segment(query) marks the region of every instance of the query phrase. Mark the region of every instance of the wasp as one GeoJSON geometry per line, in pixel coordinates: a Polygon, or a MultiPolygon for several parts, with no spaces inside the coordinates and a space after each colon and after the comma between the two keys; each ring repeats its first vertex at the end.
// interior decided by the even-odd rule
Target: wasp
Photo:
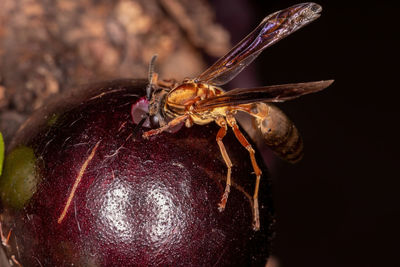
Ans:
{"type": "Polygon", "coordinates": [[[252,88],[243,88],[224,91],[220,86],[226,84],[236,76],[258,56],[263,50],[318,18],[322,9],[320,5],[313,3],[301,3],[274,13],[264,18],[262,22],[246,37],[235,46],[230,51],[197,77],[192,79],[186,79],[179,83],[172,80],[157,80],[157,75],[150,74],[150,91],[148,91],[150,121],[158,127],[142,133],[144,138],[148,138],[183,124],[188,128],[195,124],[202,125],[215,122],[220,128],[216,135],[216,140],[227,169],[225,189],[218,207],[220,211],[224,210],[229,196],[231,181],[232,164],[223,142],[224,137],[230,127],[241,145],[247,149],[256,178],[252,204],[253,220],[253,230],[259,230],[260,226],[258,200],[258,192],[262,173],[255,159],[255,150],[242,133],[234,116],[239,111],[247,113],[254,118],[255,124],[261,133],[267,145],[280,157],[294,164],[302,158],[303,145],[302,140],[296,127],[282,111],[270,103],[290,100],[304,95],[322,90],[330,85],[333,80],[277,85],[252,88]]]}

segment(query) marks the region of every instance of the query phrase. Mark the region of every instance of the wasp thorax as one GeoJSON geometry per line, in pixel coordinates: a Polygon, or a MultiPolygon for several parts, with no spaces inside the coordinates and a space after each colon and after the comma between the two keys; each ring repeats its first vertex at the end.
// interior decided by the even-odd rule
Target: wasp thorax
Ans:
{"type": "Polygon", "coordinates": [[[166,101],[168,106],[169,105],[180,105],[184,106],[185,105],[191,100],[195,98],[197,94],[197,84],[193,83],[185,83],[180,85],[168,93],[166,101]]]}

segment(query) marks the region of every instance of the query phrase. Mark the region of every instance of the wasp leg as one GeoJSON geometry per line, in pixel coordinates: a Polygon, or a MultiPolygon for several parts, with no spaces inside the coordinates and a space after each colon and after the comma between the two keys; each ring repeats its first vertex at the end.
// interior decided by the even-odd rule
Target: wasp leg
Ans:
{"type": "Polygon", "coordinates": [[[256,176],[256,181],[253,198],[253,229],[257,231],[258,230],[260,229],[259,210],[258,199],[258,195],[260,179],[262,173],[260,169],[257,164],[255,157],[255,152],[251,145],[244,136],[239,129],[239,128],[235,119],[233,116],[226,116],[227,121],[231,128],[232,128],[235,135],[238,140],[248,151],[249,152],[252,165],[254,172],[256,176]]]}
{"type": "Polygon", "coordinates": [[[226,186],[220,202],[218,206],[219,211],[222,212],[225,208],[228,198],[230,192],[231,182],[231,172],[232,164],[224,145],[222,141],[223,137],[226,135],[227,129],[227,125],[225,120],[221,117],[220,119],[216,120],[216,123],[221,127],[218,132],[216,138],[216,140],[220,149],[221,154],[224,160],[227,167],[227,173],[226,186]]]}
{"type": "Polygon", "coordinates": [[[182,115],[184,116],[180,116],[172,120],[165,125],[159,128],[150,130],[146,132],[143,133],[143,138],[147,139],[151,136],[159,134],[164,131],[170,128],[174,127],[188,119],[188,115],[182,115]]]}

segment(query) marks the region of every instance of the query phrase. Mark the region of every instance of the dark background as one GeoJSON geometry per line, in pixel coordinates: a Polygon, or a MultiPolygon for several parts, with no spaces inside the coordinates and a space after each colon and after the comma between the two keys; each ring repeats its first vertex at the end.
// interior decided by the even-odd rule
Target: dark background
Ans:
{"type": "MultiPolygon", "coordinates": [[[[297,125],[304,138],[305,146],[305,157],[299,164],[293,165],[279,161],[272,170],[275,206],[278,220],[275,254],[283,266],[400,266],[398,258],[400,237],[398,229],[400,225],[399,138],[398,80],[399,72],[398,50],[400,49],[399,16],[397,7],[381,1],[370,2],[336,1],[318,1],[323,7],[322,16],[316,21],[266,50],[255,62],[253,69],[237,78],[245,81],[230,86],[249,86],[331,79],[335,79],[335,83],[323,92],[298,99],[280,106],[297,125]],[[255,70],[258,75],[254,78],[250,72],[255,70]]],[[[217,8],[217,17],[232,33],[233,43],[241,39],[266,15],[299,2],[282,1],[231,1],[228,8],[225,1],[214,1],[217,8]],[[242,25],[246,20],[248,25],[242,25]]]]}

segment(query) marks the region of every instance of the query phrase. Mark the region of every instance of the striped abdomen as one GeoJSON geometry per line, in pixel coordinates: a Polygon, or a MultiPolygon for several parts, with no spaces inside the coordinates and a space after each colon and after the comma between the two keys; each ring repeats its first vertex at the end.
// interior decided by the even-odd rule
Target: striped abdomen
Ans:
{"type": "Polygon", "coordinates": [[[258,111],[256,118],[257,124],[262,134],[267,145],[280,157],[292,163],[299,161],[303,155],[303,144],[302,139],[296,127],[282,111],[273,105],[262,103],[256,103],[254,108],[258,111]]]}

